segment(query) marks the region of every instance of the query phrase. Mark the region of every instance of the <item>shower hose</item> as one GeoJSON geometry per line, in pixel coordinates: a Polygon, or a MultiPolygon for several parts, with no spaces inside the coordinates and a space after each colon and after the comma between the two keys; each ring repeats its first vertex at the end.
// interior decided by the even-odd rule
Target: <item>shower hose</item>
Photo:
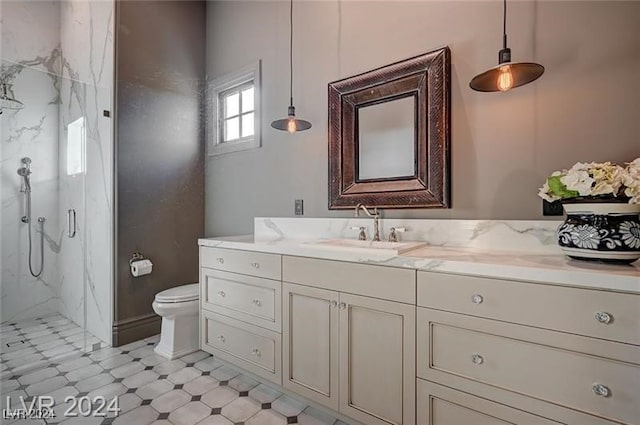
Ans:
{"type": "Polygon", "coordinates": [[[30,191],[27,195],[27,200],[28,222],[27,220],[28,228],[28,236],[29,248],[28,252],[29,258],[28,262],[29,266],[29,270],[32,276],[38,278],[42,274],[44,267],[44,217],[39,217],[38,222],[40,226],[40,254],[41,260],[40,269],[36,274],[32,265],[32,236],[31,213],[31,197],[30,191]]]}

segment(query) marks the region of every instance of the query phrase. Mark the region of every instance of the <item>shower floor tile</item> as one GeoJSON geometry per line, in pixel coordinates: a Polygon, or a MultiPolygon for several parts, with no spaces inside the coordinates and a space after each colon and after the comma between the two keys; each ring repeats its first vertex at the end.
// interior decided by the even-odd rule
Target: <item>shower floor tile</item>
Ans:
{"type": "Polygon", "coordinates": [[[58,314],[39,318],[9,323],[3,323],[0,329],[0,365],[2,365],[0,376],[3,380],[17,374],[26,375],[28,371],[33,370],[47,366],[53,362],[63,362],[67,363],[76,359],[81,366],[82,361],[77,359],[85,352],[84,348],[87,347],[87,351],[92,349],[95,342],[99,342],[101,347],[107,346],[102,342],[63,315],[58,314]]]}
{"type": "MultiPolygon", "coordinates": [[[[3,376],[1,386],[4,400],[9,395],[13,401],[21,396],[29,398],[30,394],[50,390],[44,394],[55,398],[57,417],[51,420],[25,422],[8,420],[1,423],[44,423],[109,425],[113,424],[136,425],[156,424],[169,425],[245,425],[271,425],[300,424],[345,425],[334,418],[282,393],[269,384],[244,375],[238,370],[220,362],[207,353],[199,351],[177,360],[170,361],[160,357],[152,351],[159,340],[157,336],[116,348],[107,347],[90,353],[79,353],[77,357],[60,361],[49,361],[39,369],[3,376]],[[101,395],[108,401],[117,396],[121,410],[119,414],[107,413],[106,417],[64,417],[63,413],[69,405],[63,399],[67,396],[94,398],[101,395]]],[[[14,328],[5,326],[2,331],[13,332],[14,328]]]]}

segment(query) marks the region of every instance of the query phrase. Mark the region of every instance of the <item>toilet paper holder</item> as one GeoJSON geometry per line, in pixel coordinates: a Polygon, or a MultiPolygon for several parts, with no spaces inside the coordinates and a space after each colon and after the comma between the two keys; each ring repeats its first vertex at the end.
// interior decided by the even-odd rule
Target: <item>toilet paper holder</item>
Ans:
{"type": "Polygon", "coordinates": [[[130,271],[132,276],[136,278],[148,275],[152,273],[153,267],[153,263],[149,259],[144,257],[141,253],[135,252],[132,257],[129,261],[130,265],[130,271]]]}
{"type": "Polygon", "coordinates": [[[134,252],[132,255],[132,257],[129,261],[130,267],[134,261],[137,261],[145,259],[145,257],[139,252],[134,252]]]}

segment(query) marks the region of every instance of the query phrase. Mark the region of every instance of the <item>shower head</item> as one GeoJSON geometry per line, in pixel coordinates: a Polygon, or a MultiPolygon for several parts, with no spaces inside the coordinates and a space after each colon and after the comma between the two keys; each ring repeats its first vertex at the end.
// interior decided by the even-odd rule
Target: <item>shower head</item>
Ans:
{"type": "Polygon", "coordinates": [[[10,96],[8,90],[8,86],[5,82],[0,85],[0,115],[3,110],[19,110],[23,108],[24,104],[10,96]]]}

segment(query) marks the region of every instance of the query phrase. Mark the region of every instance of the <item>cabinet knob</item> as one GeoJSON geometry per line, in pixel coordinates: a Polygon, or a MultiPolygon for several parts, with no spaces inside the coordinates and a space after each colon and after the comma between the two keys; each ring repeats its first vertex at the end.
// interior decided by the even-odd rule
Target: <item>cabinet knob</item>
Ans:
{"type": "Polygon", "coordinates": [[[346,307],[346,303],[342,302],[340,302],[338,306],[339,309],[344,310],[346,307]]]}
{"type": "Polygon", "coordinates": [[[600,384],[597,383],[593,385],[592,389],[595,394],[599,396],[606,397],[610,396],[610,390],[607,386],[600,384]]]}
{"type": "Polygon", "coordinates": [[[260,264],[256,262],[252,263],[251,262],[251,266],[257,269],[260,267],[260,264]]]}
{"type": "Polygon", "coordinates": [[[223,291],[219,291],[217,292],[220,297],[225,297],[226,295],[227,294],[223,291]]]}
{"type": "Polygon", "coordinates": [[[337,301],[333,300],[330,303],[331,307],[337,307],[338,304],[337,301]]]}
{"type": "Polygon", "coordinates": [[[612,317],[609,313],[605,312],[597,312],[595,315],[595,319],[600,323],[604,324],[608,324],[612,321],[612,317]]]}
{"type": "Polygon", "coordinates": [[[477,354],[473,354],[471,357],[472,362],[476,365],[481,365],[484,361],[483,357],[481,355],[477,354]]]}
{"type": "Polygon", "coordinates": [[[472,302],[477,305],[482,304],[484,300],[481,294],[474,294],[471,298],[472,302]]]}
{"type": "Polygon", "coordinates": [[[258,307],[261,306],[261,301],[258,299],[253,299],[252,302],[254,305],[258,307]]]}
{"type": "Polygon", "coordinates": [[[215,259],[217,260],[216,261],[221,264],[222,264],[224,263],[224,259],[220,257],[219,257],[215,259]]]}
{"type": "Polygon", "coordinates": [[[261,353],[257,348],[253,348],[251,352],[252,355],[260,357],[261,353]]]}
{"type": "Polygon", "coordinates": [[[217,337],[218,340],[223,343],[227,340],[226,339],[223,335],[221,335],[217,337]]]}

